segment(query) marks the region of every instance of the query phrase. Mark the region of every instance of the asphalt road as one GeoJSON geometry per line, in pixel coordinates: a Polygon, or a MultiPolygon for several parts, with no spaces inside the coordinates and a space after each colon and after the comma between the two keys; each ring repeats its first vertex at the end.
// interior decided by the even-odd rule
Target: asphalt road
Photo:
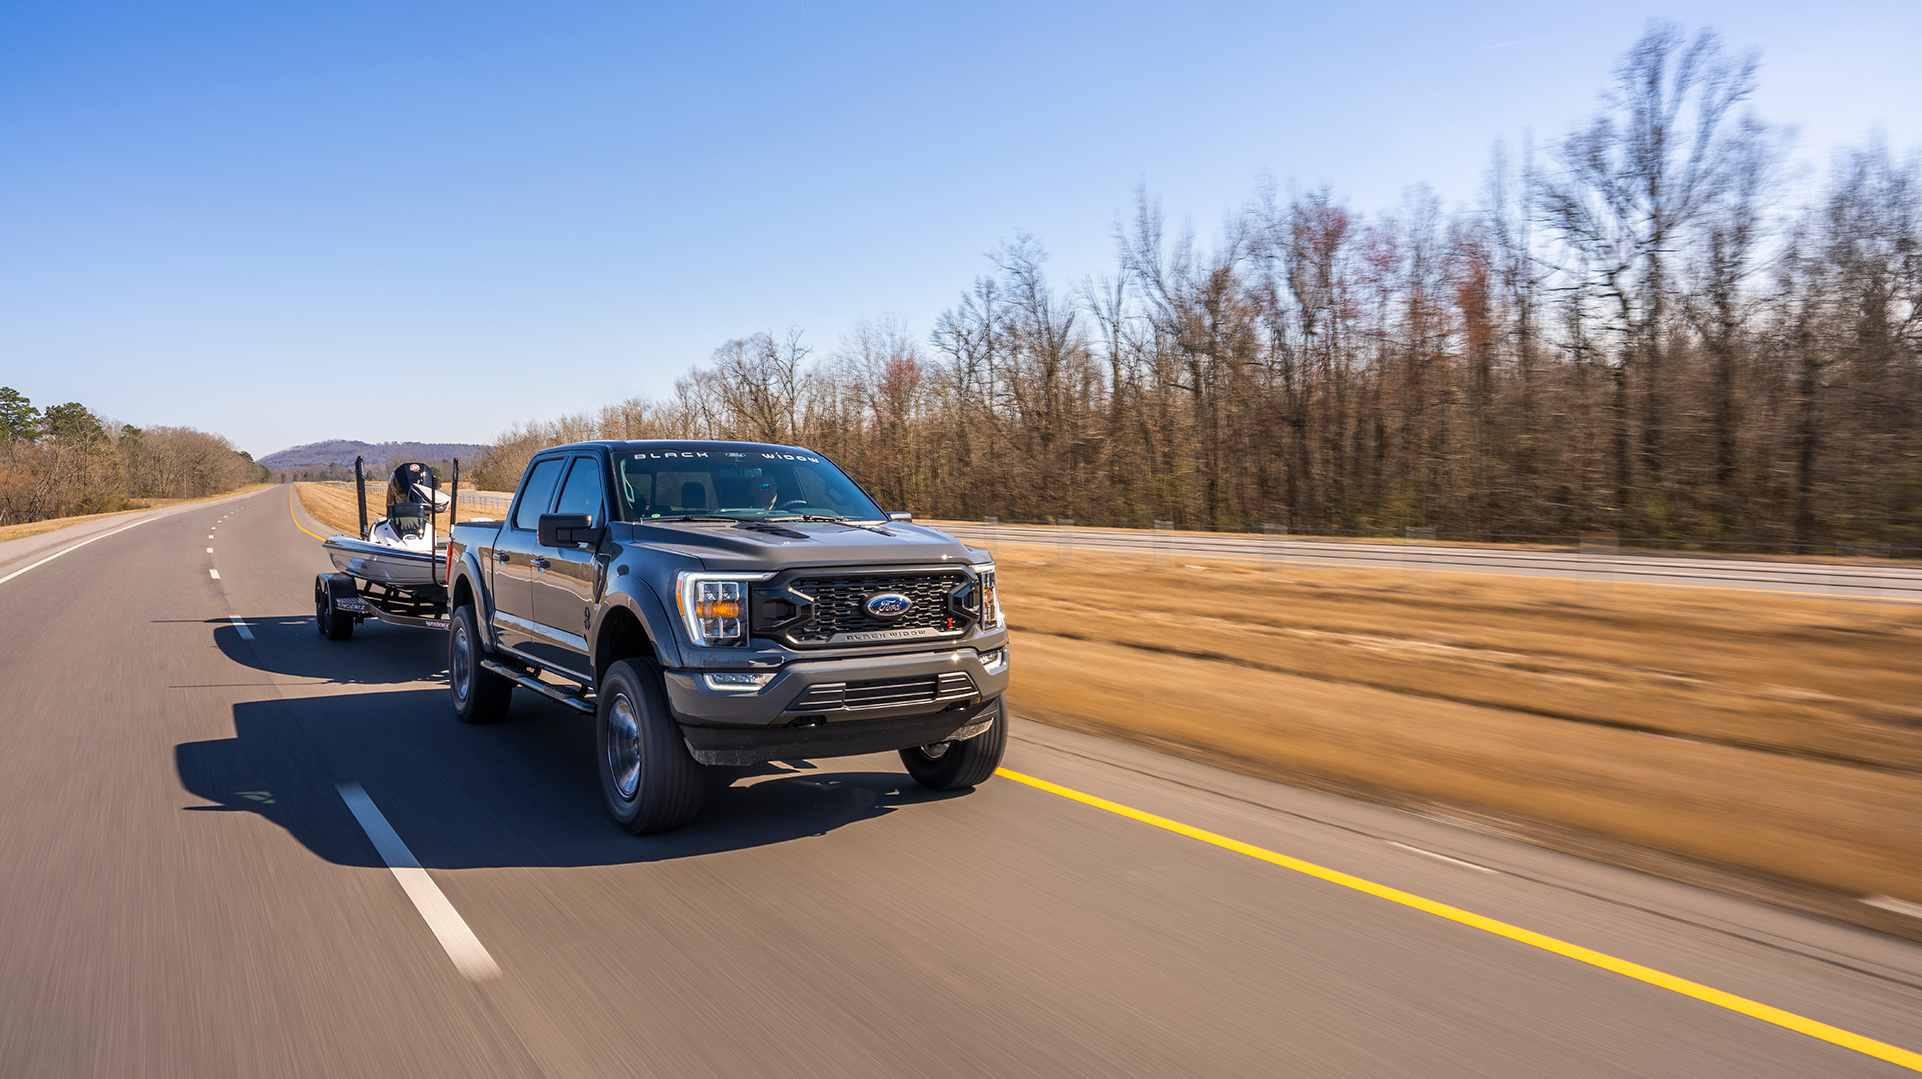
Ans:
{"type": "Polygon", "coordinates": [[[1077,550],[1258,562],[1278,567],[1375,569],[1411,573],[1456,573],[1557,578],[1562,579],[1870,599],[1895,602],[1922,602],[1922,565],[1895,562],[1783,561],[1738,557],[1698,557],[1615,550],[1562,551],[1452,545],[1437,543],[1353,542],[1242,534],[1216,534],[1104,528],[996,525],[972,522],[930,521],[934,525],[970,543],[991,549],[1003,543],[1047,547],[1068,553],[1077,550]]]}
{"type": "Polygon", "coordinates": [[[1922,1049],[1922,946],[1542,850],[1447,822],[1282,786],[1020,722],[1009,769],[1111,802],[1101,806],[1005,777],[952,796],[919,792],[888,756],[713,771],[706,817],[667,837],[630,838],[601,817],[585,720],[522,694],[506,723],[463,728],[448,714],[440,634],[368,624],[349,643],[326,643],[311,628],[311,576],[328,562],[295,523],[285,489],[166,512],[19,573],[88,533],[1,551],[0,623],[0,1076],[1199,1075],[1829,1076],[1906,1074],[1887,1046],[1922,1049]],[[362,822],[369,805],[392,829],[379,848],[362,822]],[[397,843],[425,872],[390,872],[397,843]]]}

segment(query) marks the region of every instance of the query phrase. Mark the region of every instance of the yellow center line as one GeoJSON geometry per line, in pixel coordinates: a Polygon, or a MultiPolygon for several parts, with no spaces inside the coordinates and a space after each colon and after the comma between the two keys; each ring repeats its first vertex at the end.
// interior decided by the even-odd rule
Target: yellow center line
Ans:
{"type": "Polygon", "coordinates": [[[1922,1073],[1921,1054],[1683,978],[1433,900],[1285,855],[1034,777],[1002,768],[996,774],[1050,793],[1197,840],[1594,966],[1922,1073]]]}
{"type": "Polygon", "coordinates": [[[312,532],[301,525],[295,512],[294,505],[295,495],[293,485],[289,484],[290,490],[289,513],[296,528],[318,540],[325,542],[326,538],[312,532]]]}

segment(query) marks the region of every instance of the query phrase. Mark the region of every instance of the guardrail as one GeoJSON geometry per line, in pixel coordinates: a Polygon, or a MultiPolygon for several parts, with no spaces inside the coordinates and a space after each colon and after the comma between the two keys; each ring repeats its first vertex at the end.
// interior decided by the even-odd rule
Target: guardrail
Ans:
{"type": "Polygon", "coordinates": [[[1522,534],[1491,532],[1450,532],[1433,528],[1305,529],[1267,523],[1257,528],[1229,527],[1201,524],[1079,521],[1065,518],[1030,520],[986,517],[975,519],[950,519],[950,523],[971,527],[1001,527],[1074,531],[1092,529],[1138,534],[1171,532],[1257,539],[1342,539],[1400,543],[1428,543],[1447,542],[1505,548],[1544,546],[1588,552],[1628,548],[1667,553],[1752,554],[1887,559],[1922,559],[1922,547],[1852,540],[1812,543],[1625,536],[1613,532],[1595,531],[1570,534],[1522,534]]]}
{"type": "Polygon", "coordinates": [[[1511,546],[1454,546],[1429,540],[1425,529],[1391,542],[1300,537],[1279,530],[1262,534],[1097,528],[1060,522],[1050,526],[987,521],[928,521],[923,523],[993,551],[1005,543],[1052,550],[1055,561],[1072,562],[1077,551],[1151,554],[1158,563],[1171,563],[1179,557],[1261,563],[1276,573],[1291,565],[1395,570],[1410,578],[1424,578],[1436,571],[1576,579],[1601,584],[1613,581],[1742,588],[1829,596],[1922,602],[1922,565],[1889,560],[1859,563],[1692,557],[1683,552],[1626,552],[1591,535],[1570,548],[1548,549],[1511,546]]]}

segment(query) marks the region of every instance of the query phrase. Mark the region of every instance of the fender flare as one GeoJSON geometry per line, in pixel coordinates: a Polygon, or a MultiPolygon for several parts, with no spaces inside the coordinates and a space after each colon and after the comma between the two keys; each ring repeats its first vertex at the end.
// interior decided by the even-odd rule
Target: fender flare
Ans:
{"type": "Polygon", "coordinates": [[[452,615],[452,600],[459,582],[465,580],[473,593],[479,622],[485,646],[489,651],[499,651],[493,620],[494,610],[491,593],[486,584],[486,577],[472,546],[461,552],[457,567],[448,585],[449,619],[452,615]]]}
{"type": "MultiPolygon", "coordinates": [[[[682,665],[678,642],[665,607],[646,581],[635,580],[630,584],[624,582],[618,589],[609,589],[595,609],[595,615],[588,630],[591,653],[597,652],[600,646],[601,631],[605,618],[616,608],[624,609],[634,616],[654,647],[657,660],[662,667],[672,669],[682,665]]],[[[597,670],[603,665],[601,656],[589,654],[597,670]]]]}

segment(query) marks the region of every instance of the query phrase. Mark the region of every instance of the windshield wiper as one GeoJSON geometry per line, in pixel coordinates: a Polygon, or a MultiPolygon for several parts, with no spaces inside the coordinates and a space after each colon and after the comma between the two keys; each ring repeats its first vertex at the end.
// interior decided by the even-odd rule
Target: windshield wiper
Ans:
{"type": "Polygon", "coordinates": [[[854,528],[859,528],[887,536],[892,536],[896,534],[872,524],[861,523],[844,516],[819,514],[804,514],[782,519],[797,520],[808,522],[837,523],[854,528]]]}
{"type": "Polygon", "coordinates": [[[662,517],[650,518],[650,520],[675,521],[685,522],[690,521],[717,521],[738,522],[749,519],[720,515],[689,514],[669,517],[662,517]]]}

